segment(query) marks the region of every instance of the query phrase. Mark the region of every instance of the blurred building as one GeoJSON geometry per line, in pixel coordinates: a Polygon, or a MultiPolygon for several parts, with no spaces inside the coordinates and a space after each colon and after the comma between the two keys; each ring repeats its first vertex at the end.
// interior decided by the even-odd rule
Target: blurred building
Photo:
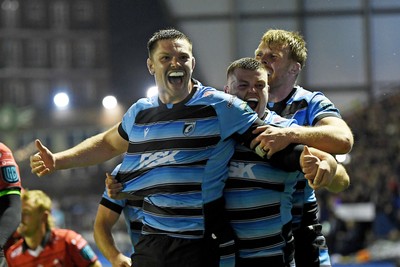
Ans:
{"type": "MultiPolygon", "coordinates": [[[[102,127],[111,123],[102,112],[101,102],[110,90],[109,37],[109,17],[107,0],[0,0],[0,140],[14,149],[22,149],[16,153],[22,167],[22,174],[26,177],[30,172],[27,161],[34,148],[31,142],[38,137],[55,152],[74,145],[86,138],[102,131],[102,127]],[[69,109],[57,110],[53,102],[53,97],[62,91],[69,96],[69,109]]],[[[65,192],[68,188],[61,186],[56,188],[50,183],[46,183],[56,194],[57,188],[65,192]]],[[[90,170],[77,170],[76,176],[87,175],[90,170]]],[[[70,172],[60,172],[60,176],[71,176],[70,172]]],[[[24,185],[29,186],[29,178],[24,185]]],[[[98,170],[94,167],[94,172],[98,170]]]]}
{"type": "Polygon", "coordinates": [[[37,138],[45,140],[47,145],[57,144],[69,146],[99,130],[99,104],[110,88],[109,44],[108,23],[108,5],[107,0],[1,0],[0,5],[0,118],[1,139],[11,147],[20,148],[37,138]],[[58,92],[66,92],[70,98],[71,111],[56,112],[52,98],[58,92]],[[75,128],[80,125],[86,125],[85,130],[81,127],[77,130],[65,131],[70,127],[75,128]],[[98,125],[93,128],[89,125],[98,125]]]}

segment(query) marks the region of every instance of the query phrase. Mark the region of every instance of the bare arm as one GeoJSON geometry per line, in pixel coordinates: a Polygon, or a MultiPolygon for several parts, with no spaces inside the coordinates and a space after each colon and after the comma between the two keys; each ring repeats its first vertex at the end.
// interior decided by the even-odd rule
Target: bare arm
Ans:
{"type": "Polygon", "coordinates": [[[268,151],[268,157],[284,148],[291,143],[296,143],[303,144],[334,154],[344,154],[349,152],[352,148],[354,141],[353,135],[350,129],[344,120],[334,117],[327,117],[322,119],[313,127],[304,126],[296,127],[289,127],[281,128],[270,126],[260,126],[252,133],[259,134],[252,144],[258,143],[268,151]]]}
{"type": "Polygon", "coordinates": [[[342,164],[338,164],[337,168],[336,173],[332,182],[331,183],[326,189],[331,192],[336,193],[342,192],[350,186],[350,178],[346,170],[342,164]]]}
{"type": "Polygon", "coordinates": [[[120,215],[113,211],[102,205],[99,205],[95,220],[94,227],[94,238],[97,246],[101,252],[107,259],[111,263],[113,267],[127,267],[131,266],[131,259],[120,252],[115,243],[114,239],[112,235],[112,229],[118,220],[120,215]]]}
{"type": "Polygon", "coordinates": [[[128,146],[128,142],[121,137],[118,132],[119,123],[108,130],[85,140],[72,148],[66,150],[58,153],[53,153],[38,140],[34,141],[39,151],[34,155],[30,157],[30,164],[32,173],[34,173],[39,176],[43,176],[57,170],[88,166],[98,164],[108,160],[127,151],[128,146]]]}

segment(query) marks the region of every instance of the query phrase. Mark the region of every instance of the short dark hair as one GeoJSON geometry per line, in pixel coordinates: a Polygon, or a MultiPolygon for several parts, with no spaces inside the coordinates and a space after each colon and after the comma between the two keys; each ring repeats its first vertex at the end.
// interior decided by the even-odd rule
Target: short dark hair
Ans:
{"type": "Polygon", "coordinates": [[[183,33],[177,30],[172,28],[167,28],[169,29],[163,29],[156,32],[155,32],[149,40],[147,44],[147,48],[149,57],[151,57],[156,45],[158,41],[163,40],[164,40],[185,39],[192,47],[192,42],[188,36],[187,36],[183,33]]]}
{"type": "Polygon", "coordinates": [[[254,71],[261,69],[265,69],[264,65],[256,59],[248,57],[244,57],[246,58],[241,58],[233,62],[228,66],[227,71],[227,77],[228,77],[237,69],[242,69],[254,71]]]}

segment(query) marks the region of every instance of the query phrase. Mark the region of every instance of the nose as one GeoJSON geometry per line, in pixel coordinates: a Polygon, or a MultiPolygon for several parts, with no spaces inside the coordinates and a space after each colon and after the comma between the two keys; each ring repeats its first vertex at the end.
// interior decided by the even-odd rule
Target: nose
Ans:
{"type": "Polygon", "coordinates": [[[254,84],[253,86],[249,86],[249,90],[248,88],[249,92],[254,93],[258,92],[257,91],[257,88],[254,84]]]}
{"type": "Polygon", "coordinates": [[[263,56],[259,56],[258,59],[264,66],[268,65],[269,63],[267,59],[267,56],[265,55],[261,55],[263,56]]]}
{"type": "Polygon", "coordinates": [[[178,58],[177,57],[173,57],[171,60],[171,67],[177,67],[179,64],[178,58]]]}
{"type": "Polygon", "coordinates": [[[264,58],[261,58],[261,62],[264,66],[268,66],[269,64],[269,63],[266,57],[262,57],[264,58]]]}

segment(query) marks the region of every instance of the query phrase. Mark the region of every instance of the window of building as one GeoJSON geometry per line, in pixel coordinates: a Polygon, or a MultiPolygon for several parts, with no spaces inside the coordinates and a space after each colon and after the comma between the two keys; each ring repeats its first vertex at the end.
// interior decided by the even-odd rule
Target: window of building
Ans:
{"type": "Polygon", "coordinates": [[[51,24],[53,28],[61,28],[63,29],[68,28],[69,22],[69,6],[67,1],[52,1],[51,8],[50,7],[51,24]]]}
{"type": "Polygon", "coordinates": [[[18,25],[19,11],[19,4],[18,0],[4,0],[1,4],[1,17],[0,15],[1,19],[2,26],[6,27],[7,28],[12,28],[17,26],[18,25]]]}
{"type": "Polygon", "coordinates": [[[47,44],[45,40],[41,39],[31,39],[27,41],[26,50],[26,65],[29,67],[46,67],[47,65],[47,44]]]}
{"type": "Polygon", "coordinates": [[[93,67],[95,64],[95,47],[96,49],[94,42],[90,40],[80,40],[75,44],[75,48],[74,50],[75,54],[74,56],[75,66],[79,68],[93,67]]]}
{"type": "Polygon", "coordinates": [[[1,51],[2,55],[2,61],[1,65],[7,68],[16,68],[21,66],[22,56],[22,46],[20,40],[6,39],[2,41],[1,51]]]}
{"type": "Polygon", "coordinates": [[[52,44],[52,66],[56,68],[66,68],[70,67],[71,59],[70,43],[66,40],[55,40],[52,44]]]}
{"type": "Polygon", "coordinates": [[[81,25],[91,25],[94,20],[95,15],[94,8],[92,1],[84,0],[77,0],[76,2],[75,0],[73,7],[73,11],[72,13],[76,22],[81,25]]]}
{"type": "Polygon", "coordinates": [[[44,2],[43,0],[29,0],[24,3],[24,15],[25,25],[26,27],[35,28],[41,28],[46,26],[47,24],[47,20],[46,16],[47,6],[44,2]]]}

